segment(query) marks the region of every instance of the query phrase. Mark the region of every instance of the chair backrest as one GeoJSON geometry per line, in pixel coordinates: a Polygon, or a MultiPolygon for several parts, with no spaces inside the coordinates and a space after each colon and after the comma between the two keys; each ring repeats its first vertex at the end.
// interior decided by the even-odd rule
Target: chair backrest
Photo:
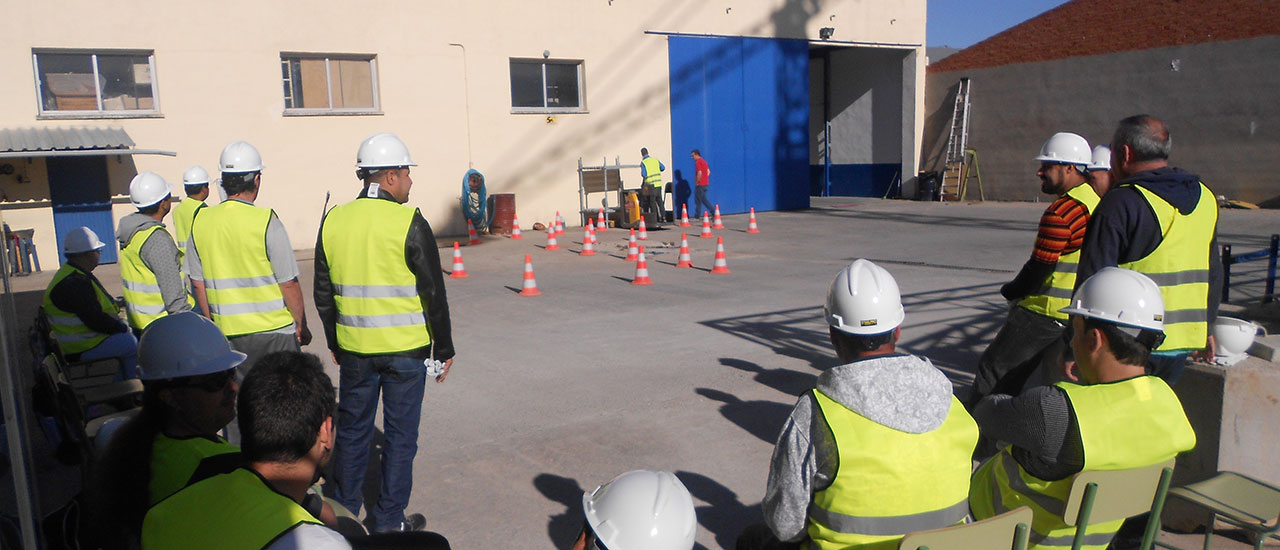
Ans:
{"type": "Polygon", "coordinates": [[[1033,513],[1029,507],[1025,506],[978,522],[907,534],[899,544],[899,550],[959,550],[980,549],[1002,550],[1007,548],[1014,550],[1025,550],[1027,546],[1027,532],[1032,521],[1033,513]]]}
{"type": "Polygon", "coordinates": [[[1108,471],[1084,471],[1075,476],[1069,493],[1063,518],[1068,526],[1078,526],[1082,507],[1089,511],[1087,519],[1089,524],[1103,523],[1133,516],[1151,511],[1155,505],[1163,503],[1162,485],[1167,491],[1167,476],[1171,476],[1175,460],[1170,460],[1142,468],[1108,471]],[[1090,485],[1095,486],[1093,490],[1088,489],[1090,485]]]}

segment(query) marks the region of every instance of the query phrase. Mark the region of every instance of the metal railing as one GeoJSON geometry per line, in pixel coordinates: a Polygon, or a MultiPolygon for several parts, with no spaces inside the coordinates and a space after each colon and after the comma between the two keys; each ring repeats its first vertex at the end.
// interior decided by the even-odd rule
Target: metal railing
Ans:
{"type": "Polygon", "coordinates": [[[1275,300],[1275,284],[1277,268],[1277,258],[1280,251],[1280,234],[1273,234],[1270,238],[1270,243],[1268,248],[1238,255],[1233,254],[1231,245],[1223,245],[1221,258],[1223,271],[1222,303],[1229,303],[1229,292],[1231,284],[1231,265],[1239,263],[1268,259],[1267,273],[1265,281],[1265,291],[1262,299],[1262,303],[1269,303],[1275,300]]]}

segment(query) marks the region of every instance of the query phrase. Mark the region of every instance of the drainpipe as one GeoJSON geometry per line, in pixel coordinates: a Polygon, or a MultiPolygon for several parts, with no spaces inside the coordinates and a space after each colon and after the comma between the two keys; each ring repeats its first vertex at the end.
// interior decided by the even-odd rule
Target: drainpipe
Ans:
{"type": "Polygon", "coordinates": [[[450,43],[449,46],[459,47],[462,51],[462,56],[464,72],[464,96],[467,131],[468,159],[468,169],[473,168],[472,155],[471,132],[471,125],[469,103],[469,82],[467,66],[467,58],[465,46],[460,43],[450,43]]]}

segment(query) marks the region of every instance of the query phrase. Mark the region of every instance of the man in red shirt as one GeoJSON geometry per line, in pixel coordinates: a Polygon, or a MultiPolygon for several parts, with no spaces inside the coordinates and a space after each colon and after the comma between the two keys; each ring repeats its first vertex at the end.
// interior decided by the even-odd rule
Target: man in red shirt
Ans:
{"type": "Polygon", "coordinates": [[[694,217],[698,218],[702,216],[702,210],[705,206],[706,211],[712,211],[714,208],[709,202],[706,195],[709,187],[709,168],[707,162],[701,155],[698,149],[691,150],[691,157],[695,162],[695,212],[694,217]]]}

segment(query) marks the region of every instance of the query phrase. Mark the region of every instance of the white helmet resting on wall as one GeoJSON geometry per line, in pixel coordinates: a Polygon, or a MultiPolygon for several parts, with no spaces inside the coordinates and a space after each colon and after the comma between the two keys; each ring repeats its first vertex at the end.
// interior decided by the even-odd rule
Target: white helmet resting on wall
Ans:
{"type": "Polygon", "coordinates": [[[418,166],[412,160],[404,142],[393,133],[377,133],[366,138],[362,141],[357,153],[356,166],[361,169],[402,168],[400,167],[418,166]]]}
{"type": "Polygon", "coordinates": [[[82,226],[73,229],[64,236],[63,243],[63,250],[64,254],[77,254],[101,249],[106,246],[99,238],[94,231],[87,227],[82,226]]]}
{"type": "Polygon", "coordinates": [[[1040,154],[1034,160],[1042,162],[1076,165],[1082,168],[1090,164],[1092,159],[1090,147],[1086,139],[1076,134],[1067,132],[1059,132],[1050,137],[1043,145],[1040,154]]]}
{"type": "Polygon", "coordinates": [[[838,273],[829,288],[824,309],[824,315],[829,325],[849,334],[862,335],[881,334],[895,329],[903,322],[905,315],[897,282],[888,271],[865,259],[858,259],[838,273]]]}
{"type": "Polygon", "coordinates": [[[190,186],[207,185],[210,181],[209,173],[202,167],[198,165],[194,165],[187,168],[183,174],[183,182],[184,186],[190,186]]]}
{"type": "Polygon", "coordinates": [[[221,153],[219,164],[220,171],[224,173],[242,173],[261,172],[265,167],[262,162],[261,157],[257,149],[249,143],[242,141],[236,141],[227,145],[221,153]]]}
{"type": "Polygon", "coordinates": [[[232,350],[227,339],[219,328],[211,321],[191,311],[187,311],[162,317],[149,324],[139,343],[138,354],[138,376],[145,381],[190,377],[221,372],[235,367],[244,361],[247,356],[243,353],[232,350]]]}
{"type": "MultiPolygon", "coordinates": [[[[1162,296],[1158,285],[1147,276],[1136,271],[1115,267],[1105,267],[1088,278],[1076,291],[1069,306],[1061,309],[1063,313],[1101,321],[1116,325],[1129,335],[1138,336],[1141,331],[1162,333],[1164,328],[1164,308],[1162,296]]],[[[1159,346],[1157,341],[1151,348],[1159,346]]]]}
{"type": "Polygon", "coordinates": [[[1109,146],[1099,145],[1093,148],[1092,159],[1087,169],[1091,171],[1102,170],[1110,170],[1111,150],[1109,146]]]}
{"type": "Polygon", "coordinates": [[[144,209],[155,205],[171,197],[172,193],[170,186],[160,175],[154,172],[146,171],[137,174],[132,180],[129,187],[131,203],[138,209],[144,209]]]}
{"type": "Polygon", "coordinates": [[[672,473],[663,471],[635,470],[623,474],[589,492],[584,493],[583,502],[584,514],[589,525],[601,544],[609,550],[689,550],[693,547],[697,523],[692,497],[684,485],[672,473]]]}

